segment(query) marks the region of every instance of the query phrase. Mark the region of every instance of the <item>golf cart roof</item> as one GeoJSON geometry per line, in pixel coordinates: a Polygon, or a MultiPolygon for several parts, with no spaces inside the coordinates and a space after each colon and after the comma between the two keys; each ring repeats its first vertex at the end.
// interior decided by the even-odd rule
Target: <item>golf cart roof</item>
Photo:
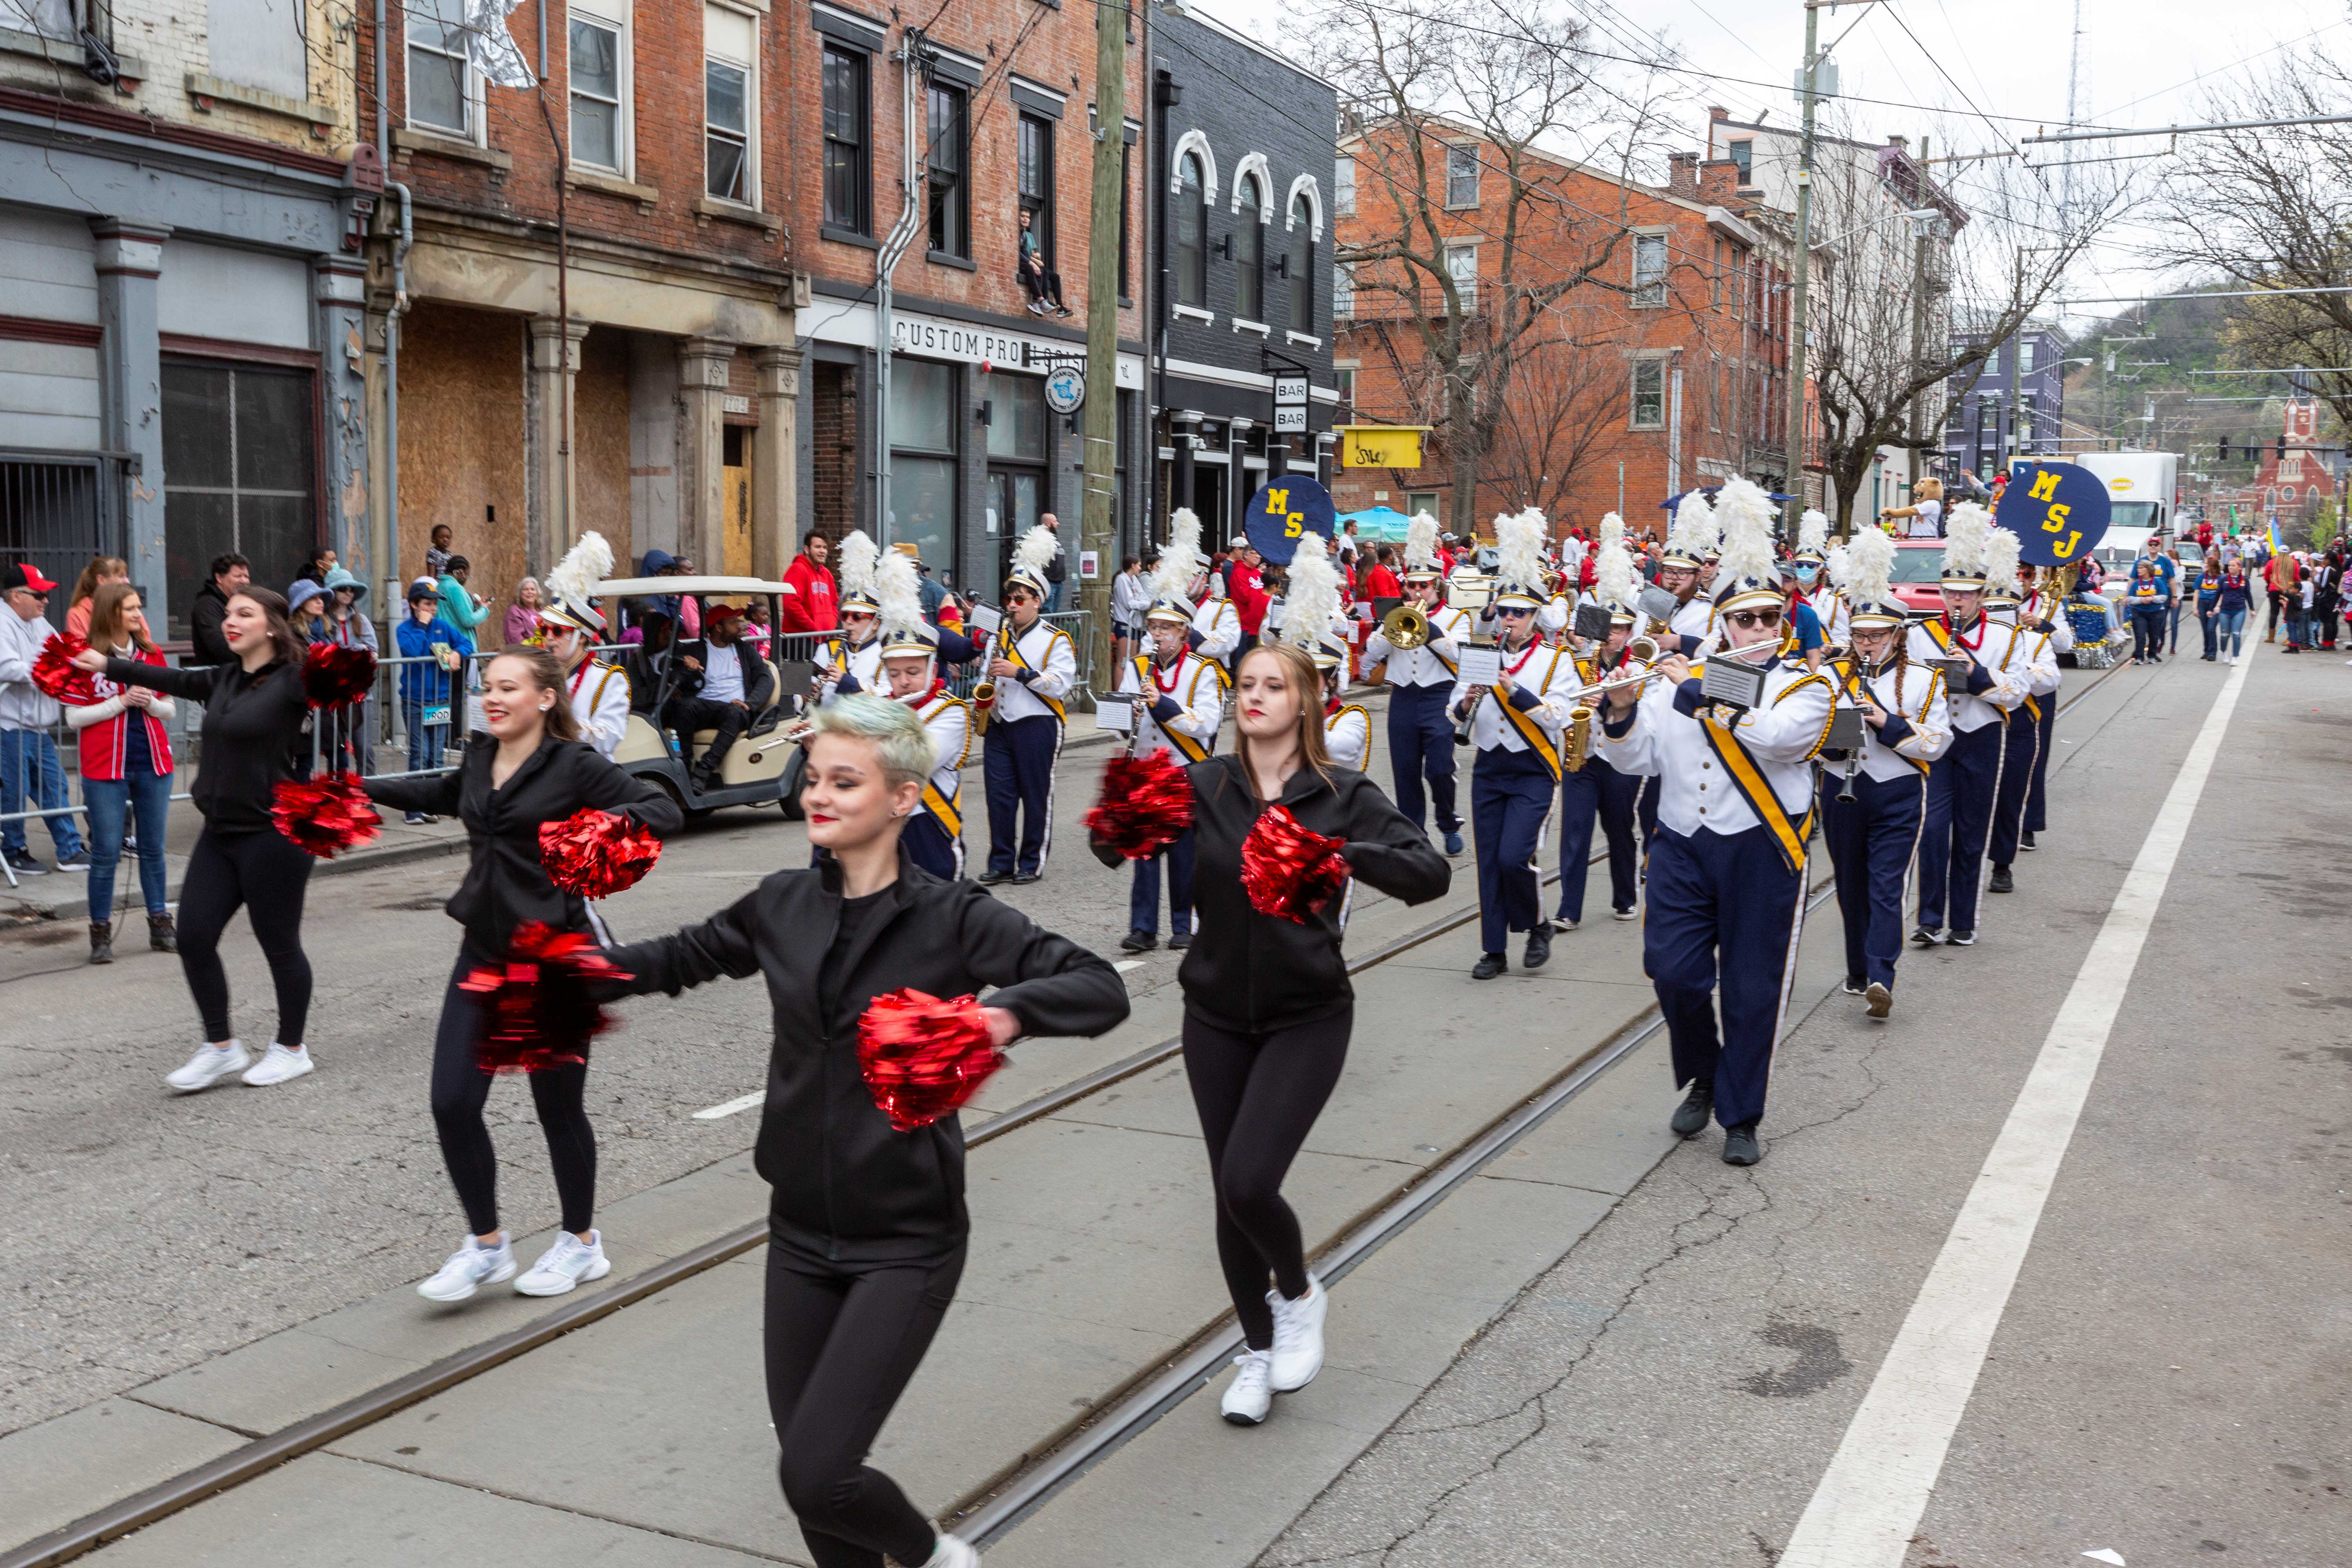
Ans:
{"type": "Polygon", "coordinates": [[[605,580],[598,584],[593,593],[600,597],[688,595],[777,595],[793,591],[783,584],[748,577],[698,575],[694,576],[667,576],[605,580]]]}

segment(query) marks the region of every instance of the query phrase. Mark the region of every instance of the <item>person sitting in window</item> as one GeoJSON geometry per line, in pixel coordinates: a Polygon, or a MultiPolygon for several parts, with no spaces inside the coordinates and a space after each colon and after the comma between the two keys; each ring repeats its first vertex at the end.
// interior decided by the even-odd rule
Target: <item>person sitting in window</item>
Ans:
{"type": "Polygon", "coordinates": [[[1073,313],[1063,301],[1059,274],[1044,270],[1039,239],[1033,226],[1033,213],[1024,207],[1019,212],[1018,268],[1020,281],[1029,298],[1027,308],[1032,313],[1043,316],[1050,312],[1066,318],[1073,313]]]}

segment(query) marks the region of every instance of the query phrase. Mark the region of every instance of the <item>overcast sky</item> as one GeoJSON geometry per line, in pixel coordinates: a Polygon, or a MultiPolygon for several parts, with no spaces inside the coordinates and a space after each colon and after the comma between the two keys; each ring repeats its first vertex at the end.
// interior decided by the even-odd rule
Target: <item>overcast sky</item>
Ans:
{"type": "MultiPolygon", "coordinates": [[[[1860,139],[1932,134],[1937,152],[1985,150],[2065,121],[2074,23],[2072,0],[1899,0],[1819,14],[1824,45],[1853,29],[1835,49],[1851,120],[1860,139]]],[[[2202,94],[2211,86],[2273,65],[2296,48],[2352,46],[2342,0],[2235,0],[2222,7],[2200,0],[2084,0],[2079,121],[2103,128],[2161,126],[2203,119],[2202,94]]],[[[1691,67],[1688,145],[1700,144],[1707,103],[1720,103],[1749,120],[1761,109],[1785,123],[1798,113],[1789,87],[1803,51],[1804,12],[1797,0],[1615,0],[1614,8],[1595,13],[1604,29],[1664,34],[1691,67]]],[[[2138,264],[2132,225],[2120,226],[2067,289],[2077,298],[2151,288],[2157,278],[2138,264]]],[[[1291,0],[1188,0],[1195,7],[1276,47],[1298,13],[1291,0]]],[[[2157,151],[2164,142],[2093,143],[2082,155],[2157,151]]],[[[2164,165],[2155,162],[2112,165],[2114,172],[2146,176],[2164,165]]],[[[2054,159],[2057,149],[2028,149],[2054,159]]]]}

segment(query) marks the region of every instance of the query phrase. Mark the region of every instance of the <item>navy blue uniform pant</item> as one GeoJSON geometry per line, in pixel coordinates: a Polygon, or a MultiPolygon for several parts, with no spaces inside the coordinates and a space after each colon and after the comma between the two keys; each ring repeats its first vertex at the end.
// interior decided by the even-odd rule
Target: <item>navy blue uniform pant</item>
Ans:
{"type": "Polygon", "coordinates": [[[990,874],[1036,874],[1049,853],[1055,768],[1062,741],[1062,723],[1047,714],[1014,721],[992,721],[983,740],[983,765],[991,837],[989,868],[990,874]]]}
{"type": "Polygon", "coordinates": [[[921,810],[908,819],[900,837],[913,863],[940,879],[953,882],[963,875],[962,847],[959,839],[950,837],[945,826],[928,810],[921,810]]]}
{"type": "Polygon", "coordinates": [[[1915,773],[1884,783],[1858,773],[1852,782],[1856,798],[1849,802],[1837,797],[1845,782],[1835,770],[1825,773],[1822,781],[1823,839],[1834,867],[1836,893],[1843,922],[1847,975],[1852,980],[1892,986],[1903,943],[1904,894],[1908,868],[1918,841],[1925,808],[1927,777],[1915,773]]]}
{"type": "Polygon", "coordinates": [[[1773,834],[1760,826],[1728,837],[1704,830],[1686,837],[1663,826],[1651,847],[1643,959],[1668,1027],[1676,1087],[1695,1081],[1712,1086],[1717,1120],[1726,1128],[1754,1124],[1764,1113],[1770,1068],[1801,920],[1802,872],[1787,868],[1773,834]]]}
{"type": "Polygon", "coordinates": [[[1657,834],[1657,816],[1660,784],[1655,776],[1642,776],[1639,781],[1636,806],[1636,816],[1642,852],[1647,854],[1657,834]]]}
{"type": "Polygon", "coordinates": [[[1533,752],[1498,748],[1480,750],[1474,763],[1471,792],[1481,915],[1482,952],[1504,952],[1508,932],[1533,931],[1541,920],[1540,880],[1537,862],[1556,786],[1549,767],[1533,752]]]}
{"type": "Polygon", "coordinates": [[[1130,931],[1157,934],[1162,858],[1167,860],[1171,928],[1174,934],[1189,934],[1192,928],[1192,884],[1193,872],[1194,834],[1189,828],[1160,854],[1134,862],[1130,905],[1130,931]]]}
{"type": "Polygon", "coordinates": [[[2025,808],[2023,829],[2037,834],[2046,828],[2046,780],[2054,747],[2059,693],[2054,692],[2038,699],[2042,710],[2038,727],[2039,736],[2025,808]]]}
{"type": "Polygon", "coordinates": [[[1957,931],[1975,930],[1981,868],[2002,761],[2004,726],[1995,722],[1972,731],[1956,731],[1949,749],[1934,765],[1929,775],[1918,854],[1919,885],[1917,923],[1933,931],[1948,924],[1957,931]]]}
{"type": "MultiPolygon", "coordinates": [[[[1994,864],[2006,865],[2014,861],[2034,779],[2041,740],[2041,721],[2021,705],[2006,725],[2001,773],[1987,854],[1994,864]]],[[[2054,703],[2054,696],[2032,700],[2045,710],[2054,703]]]]}
{"type": "Polygon", "coordinates": [[[1456,764],[1453,721],[1445,710],[1451,686],[1423,687],[1392,686],[1386,723],[1398,809],[1420,830],[1427,826],[1423,781],[1434,801],[1437,825],[1441,832],[1456,833],[1463,826],[1456,802],[1456,764]]]}
{"type": "Polygon", "coordinates": [[[1643,779],[1622,773],[1598,758],[1589,758],[1581,770],[1562,774],[1559,918],[1581,921],[1596,816],[1607,843],[1612,910],[1632,910],[1636,900],[1635,796],[1643,779]]]}

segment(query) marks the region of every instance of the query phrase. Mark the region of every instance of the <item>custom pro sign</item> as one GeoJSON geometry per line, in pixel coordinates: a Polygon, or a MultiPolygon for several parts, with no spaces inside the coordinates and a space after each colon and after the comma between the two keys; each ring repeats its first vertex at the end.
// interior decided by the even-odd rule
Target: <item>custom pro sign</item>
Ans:
{"type": "Polygon", "coordinates": [[[2021,536],[2022,561],[2038,566],[2060,566],[2080,560],[2098,544],[2108,528],[2112,510],[2106,482],[2084,468],[2069,463],[2021,463],[2014,468],[1996,510],[1995,522],[2021,536]]]}
{"type": "Polygon", "coordinates": [[[1328,491],[1310,475],[1292,474],[1268,478],[1256,494],[1245,521],[1245,533],[1253,548],[1270,564],[1287,566],[1295,555],[1298,541],[1307,531],[1318,534],[1328,543],[1336,530],[1336,510],[1328,491]]]}

